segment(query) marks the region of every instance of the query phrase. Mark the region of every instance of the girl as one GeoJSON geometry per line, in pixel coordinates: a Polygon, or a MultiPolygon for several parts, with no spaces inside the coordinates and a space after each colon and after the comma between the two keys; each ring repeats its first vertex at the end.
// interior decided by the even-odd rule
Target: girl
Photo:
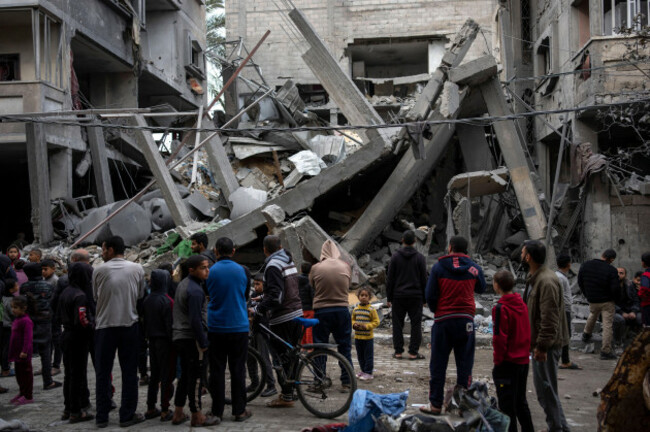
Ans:
{"type": "Polygon", "coordinates": [[[32,344],[33,323],[26,313],[27,309],[27,300],[23,295],[13,298],[11,308],[15,318],[12,325],[12,331],[9,350],[9,361],[14,361],[16,379],[19,385],[20,393],[10,400],[11,403],[17,406],[33,403],[33,374],[31,362],[33,349],[32,344]]]}
{"type": "Polygon", "coordinates": [[[374,334],[373,330],[379,325],[379,318],[377,312],[369,303],[372,297],[372,291],[365,287],[358,290],[357,295],[359,299],[359,303],[354,309],[352,313],[352,325],[355,332],[355,345],[358,359],[361,371],[356,376],[361,380],[373,380],[374,352],[374,334]]]}

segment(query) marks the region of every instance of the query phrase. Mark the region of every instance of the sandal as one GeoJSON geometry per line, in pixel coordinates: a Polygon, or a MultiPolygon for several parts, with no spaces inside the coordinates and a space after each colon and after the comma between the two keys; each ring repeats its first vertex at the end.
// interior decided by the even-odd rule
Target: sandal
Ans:
{"type": "Polygon", "coordinates": [[[234,421],[239,422],[243,422],[252,417],[253,413],[249,410],[245,410],[244,413],[240,414],[241,415],[234,416],[234,421]]]}
{"type": "Polygon", "coordinates": [[[181,419],[177,420],[172,420],[172,425],[179,425],[189,420],[189,415],[185,414],[183,414],[183,416],[181,419]]]}
{"type": "Polygon", "coordinates": [[[409,355],[409,360],[413,361],[416,360],[421,360],[425,359],[425,356],[419,353],[417,353],[414,358],[409,355]]]}
{"type": "Polygon", "coordinates": [[[424,414],[435,416],[441,415],[443,409],[434,407],[430,404],[426,405],[428,406],[423,406],[418,409],[424,414]]]}
{"type": "Polygon", "coordinates": [[[395,353],[391,356],[395,359],[396,359],[400,360],[403,359],[403,355],[401,354],[395,353]]]}
{"type": "Polygon", "coordinates": [[[576,364],[572,362],[567,366],[563,364],[562,363],[559,367],[559,369],[576,370],[582,370],[583,368],[576,364]]]}

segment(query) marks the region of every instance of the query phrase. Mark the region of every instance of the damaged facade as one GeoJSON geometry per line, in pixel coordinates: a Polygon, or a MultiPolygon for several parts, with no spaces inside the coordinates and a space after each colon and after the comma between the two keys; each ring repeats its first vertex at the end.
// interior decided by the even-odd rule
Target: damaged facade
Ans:
{"type": "MultiPolygon", "coordinates": [[[[204,102],[202,86],[207,86],[204,55],[205,45],[205,5],[199,0],[50,0],[28,1],[2,1],[0,11],[0,114],[14,114],[95,109],[110,109],[119,114],[121,108],[150,108],[161,111],[193,111],[204,102]]],[[[3,184],[9,185],[5,199],[12,204],[12,211],[2,214],[3,236],[23,231],[29,240],[33,238],[43,243],[53,240],[55,232],[65,230],[55,219],[54,225],[48,221],[52,202],[65,201],[69,213],[79,213],[85,209],[108,204],[132,196],[143,184],[150,170],[141,152],[134,133],[127,130],[4,121],[0,126],[0,169],[3,184]]],[[[127,114],[101,120],[107,123],[130,124],[134,119],[127,114]]],[[[153,124],[168,125],[179,118],[169,116],[152,120],[153,124]]],[[[94,119],[86,113],[85,117],[69,115],[67,120],[94,119]]],[[[3,237],[0,241],[4,250],[13,239],[3,237]]]]}

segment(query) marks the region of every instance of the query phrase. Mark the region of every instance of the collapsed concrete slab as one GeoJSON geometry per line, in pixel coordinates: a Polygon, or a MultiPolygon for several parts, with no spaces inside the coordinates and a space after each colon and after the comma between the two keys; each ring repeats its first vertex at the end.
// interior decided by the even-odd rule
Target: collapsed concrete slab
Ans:
{"type": "MultiPolygon", "coordinates": [[[[82,245],[93,244],[100,244],[107,239],[115,235],[121,236],[127,246],[133,246],[147,239],[151,233],[152,225],[150,213],[137,203],[132,203],[109,221],[101,228],[85,239],[82,245]]],[[[108,205],[91,210],[85,218],[78,224],[79,234],[83,235],[110,215],[126,201],[120,201],[108,205]]]]}
{"type": "Polygon", "coordinates": [[[464,173],[454,176],[448,183],[447,190],[453,190],[465,197],[471,198],[505,192],[507,188],[509,175],[507,168],[502,167],[496,170],[490,171],[481,171],[464,173]]]}

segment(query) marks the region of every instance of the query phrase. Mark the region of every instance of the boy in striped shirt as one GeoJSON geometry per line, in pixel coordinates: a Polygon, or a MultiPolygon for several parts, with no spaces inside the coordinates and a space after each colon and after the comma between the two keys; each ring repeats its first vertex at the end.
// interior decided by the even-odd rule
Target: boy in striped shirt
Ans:
{"type": "Polygon", "coordinates": [[[374,334],[373,329],[379,325],[379,320],[377,312],[369,303],[372,296],[372,291],[368,288],[360,288],[357,293],[359,299],[359,303],[352,312],[352,326],[355,331],[355,345],[359,364],[361,371],[357,373],[357,377],[361,380],[369,380],[373,379],[374,343],[374,334]]]}

